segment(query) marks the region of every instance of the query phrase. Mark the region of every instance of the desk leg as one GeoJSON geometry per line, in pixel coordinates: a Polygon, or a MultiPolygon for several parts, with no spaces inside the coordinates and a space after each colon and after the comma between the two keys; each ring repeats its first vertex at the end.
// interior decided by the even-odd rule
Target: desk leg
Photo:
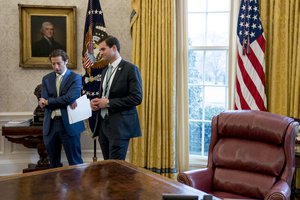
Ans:
{"type": "Polygon", "coordinates": [[[32,163],[28,164],[28,168],[24,169],[23,168],[23,173],[28,172],[46,169],[48,169],[50,165],[48,158],[47,152],[44,144],[42,136],[32,137],[34,136],[16,137],[12,137],[6,136],[7,139],[12,142],[15,143],[23,144],[25,147],[30,148],[37,148],[37,151],[39,155],[39,159],[36,165],[32,163]]]}
{"type": "Polygon", "coordinates": [[[37,163],[38,167],[46,167],[48,168],[50,166],[48,157],[47,152],[45,146],[43,142],[43,140],[41,140],[37,146],[37,150],[40,157],[39,161],[37,163]]]}
{"type": "Polygon", "coordinates": [[[39,159],[37,163],[38,164],[28,164],[28,168],[24,169],[23,168],[23,173],[35,171],[41,170],[48,169],[50,165],[47,153],[42,137],[39,137],[37,145],[36,144],[37,151],[39,155],[39,159]]]}

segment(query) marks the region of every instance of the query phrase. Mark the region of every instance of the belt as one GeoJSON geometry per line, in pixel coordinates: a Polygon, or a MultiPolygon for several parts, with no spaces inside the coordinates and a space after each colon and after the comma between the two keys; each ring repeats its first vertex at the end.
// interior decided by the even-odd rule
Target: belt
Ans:
{"type": "Polygon", "coordinates": [[[63,118],[60,116],[54,116],[53,120],[61,120],[63,118]]]}

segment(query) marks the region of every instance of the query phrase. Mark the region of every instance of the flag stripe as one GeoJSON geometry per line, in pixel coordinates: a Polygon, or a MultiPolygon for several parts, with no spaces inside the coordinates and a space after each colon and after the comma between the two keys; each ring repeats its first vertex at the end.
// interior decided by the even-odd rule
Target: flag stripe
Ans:
{"type": "Polygon", "coordinates": [[[241,109],[258,109],[257,105],[252,103],[253,101],[253,97],[250,90],[249,90],[247,85],[245,83],[243,79],[244,78],[240,67],[239,69],[238,67],[237,72],[237,80],[240,88],[239,97],[244,102],[241,102],[241,109]]]}
{"type": "Polygon", "coordinates": [[[236,81],[236,87],[238,95],[236,95],[236,103],[235,101],[236,108],[234,109],[250,109],[249,105],[248,105],[243,96],[242,93],[240,85],[238,79],[236,81]]]}
{"type": "MultiPolygon", "coordinates": [[[[251,47],[251,49],[250,53],[244,56],[238,57],[243,60],[239,64],[240,68],[245,66],[246,72],[252,82],[255,86],[256,87],[251,87],[253,86],[246,83],[250,80],[245,81],[248,88],[253,88],[255,94],[257,90],[258,94],[259,92],[259,98],[262,98],[260,99],[256,99],[258,95],[253,94],[253,99],[254,97],[257,103],[263,105],[263,107],[266,107],[265,102],[267,102],[263,99],[265,99],[265,76],[264,72],[263,67],[260,62],[257,58],[254,53],[258,51],[258,49],[253,50],[251,47]],[[244,63],[248,63],[246,64],[244,66],[244,63]]],[[[256,40],[249,46],[253,47],[254,44],[256,44],[256,40]]],[[[239,51],[242,51],[241,45],[239,45],[239,51]]]]}
{"type": "MultiPolygon", "coordinates": [[[[260,103],[263,103],[265,108],[266,108],[266,104],[265,85],[265,80],[264,59],[261,61],[258,60],[259,56],[256,55],[258,54],[251,54],[247,56],[252,64],[254,71],[252,76],[254,80],[255,85],[260,95],[260,96],[263,100],[264,101],[260,103]]],[[[258,43],[256,41],[252,43],[251,46],[251,47],[258,43]]],[[[260,52],[257,48],[254,52],[253,50],[254,53],[260,52]]]]}
{"type": "Polygon", "coordinates": [[[249,59],[251,60],[255,60],[256,63],[260,63],[257,65],[253,65],[259,76],[261,80],[263,85],[265,86],[265,69],[264,56],[264,52],[265,40],[263,36],[262,35],[258,37],[257,41],[255,41],[251,44],[251,48],[252,48],[255,55],[254,57],[254,55],[249,59]]]}
{"type": "MultiPolygon", "coordinates": [[[[249,91],[249,93],[245,93],[248,95],[245,95],[246,99],[249,99],[246,101],[250,104],[250,108],[256,107],[260,109],[258,110],[264,110],[264,104],[263,100],[258,91],[256,86],[253,81],[257,80],[259,79],[254,78],[253,72],[254,71],[250,69],[250,73],[246,70],[243,62],[240,56],[238,56],[239,69],[241,70],[242,78],[242,80],[245,85],[249,91]],[[255,105],[254,103],[255,101],[255,105]]],[[[245,87],[244,89],[246,89],[245,87]]]]}
{"type": "Polygon", "coordinates": [[[257,73],[259,76],[260,74],[260,79],[265,79],[264,72],[264,54],[261,49],[258,42],[256,41],[254,41],[250,46],[252,51],[247,56],[250,61],[251,62],[253,67],[257,73]]]}

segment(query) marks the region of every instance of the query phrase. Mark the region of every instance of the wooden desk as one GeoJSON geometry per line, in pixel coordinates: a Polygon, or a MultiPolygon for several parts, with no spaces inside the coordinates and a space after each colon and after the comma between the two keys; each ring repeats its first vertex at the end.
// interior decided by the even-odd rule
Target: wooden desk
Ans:
{"type": "Polygon", "coordinates": [[[37,163],[38,164],[29,164],[27,168],[22,171],[25,172],[29,172],[33,171],[46,169],[50,166],[46,149],[45,148],[43,141],[42,130],[42,126],[17,127],[8,127],[2,126],[2,135],[6,137],[10,142],[22,144],[26,147],[29,148],[36,148],[40,158],[39,159],[37,163]]]}
{"type": "Polygon", "coordinates": [[[68,166],[59,168],[40,171],[9,177],[0,178],[0,193],[2,199],[16,200],[21,199],[42,200],[60,200],[64,199],[73,200],[98,200],[102,199],[117,200],[162,200],[162,193],[188,194],[199,195],[200,200],[205,193],[175,181],[156,174],[147,170],[137,167],[124,161],[114,160],[108,160],[87,164],[83,164],[75,166],[68,166]]]}

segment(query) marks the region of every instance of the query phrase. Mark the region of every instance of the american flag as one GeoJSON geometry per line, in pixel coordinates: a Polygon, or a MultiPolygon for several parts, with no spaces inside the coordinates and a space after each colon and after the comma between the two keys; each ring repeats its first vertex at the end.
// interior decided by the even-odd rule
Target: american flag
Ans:
{"type": "Polygon", "coordinates": [[[94,64],[95,60],[95,58],[93,54],[88,52],[88,50],[87,50],[84,55],[83,62],[83,66],[85,66],[85,68],[89,68],[90,67],[94,64]]]}
{"type": "Polygon", "coordinates": [[[258,0],[241,0],[241,4],[239,13],[238,24],[237,23],[238,49],[237,59],[238,65],[236,75],[235,107],[235,109],[244,110],[258,110],[267,111],[267,101],[265,89],[265,63],[264,59],[265,45],[266,42],[260,17],[259,10],[259,4],[258,0]]]}

